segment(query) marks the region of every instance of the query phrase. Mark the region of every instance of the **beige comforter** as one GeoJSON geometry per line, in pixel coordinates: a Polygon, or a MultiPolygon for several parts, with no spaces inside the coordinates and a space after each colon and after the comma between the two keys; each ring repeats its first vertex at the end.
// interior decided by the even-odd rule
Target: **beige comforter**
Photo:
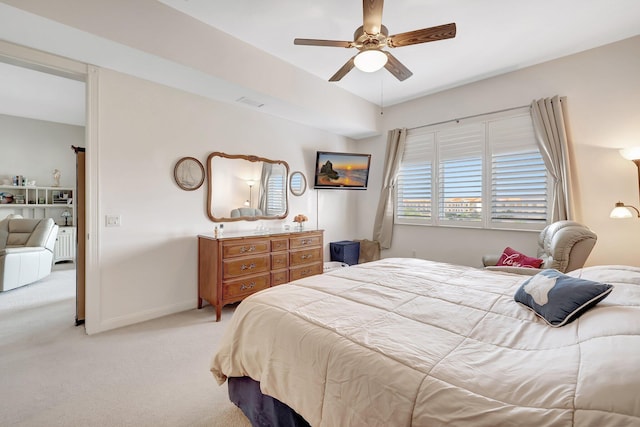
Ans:
{"type": "Polygon", "coordinates": [[[528,277],[413,259],[387,259],[340,269],[259,292],[239,304],[212,363],[212,372],[220,385],[230,376],[248,376],[260,382],[262,391],[289,405],[314,426],[636,426],[640,425],[640,268],[618,266],[585,268],[571,274],[616,285],[614,291],[603,301],[574,322],[560,328],[551,328],[512,299],[517,287],[528,277]]]}

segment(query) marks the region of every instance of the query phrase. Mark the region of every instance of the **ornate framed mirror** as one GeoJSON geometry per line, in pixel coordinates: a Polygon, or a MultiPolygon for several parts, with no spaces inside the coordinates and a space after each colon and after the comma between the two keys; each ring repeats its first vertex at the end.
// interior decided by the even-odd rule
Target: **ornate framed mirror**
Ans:
{"type": "Polygon", "coordinates": [[[208,186],[207,209],[209,217],[213,222],[267,219],[282,219],[287,216],[288,208],[287,181],[289,174],[289,166],[284,160],[275,160],[249,155],[236,155],[219,152],[213,152],[207,157],[208,186]]]}
{"type": "Polygon", "coordinates": [[[305,175],[299,171],[295,171],[290,174],[289,180],[289,186],[291,193],[295,196],[300,196],[304,194],[307,188],[307,183],[305,175]]]}

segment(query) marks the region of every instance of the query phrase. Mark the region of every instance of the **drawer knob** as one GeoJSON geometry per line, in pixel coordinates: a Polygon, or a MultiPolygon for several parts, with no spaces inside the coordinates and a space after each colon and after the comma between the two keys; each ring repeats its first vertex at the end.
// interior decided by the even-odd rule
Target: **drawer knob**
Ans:
{"type": "Polygon", "coordinates": [[[302,256],[301,254],[301,259],[306,260],[304,259],[309,259],[313,258],[313,255],[311,254],[303,254],[302,256]]]}
{"type": "Polygon", "coordinates": [[[241,269],[242,270],[252,269],[256,267],[256,264],[254,263],[252,263],[247,266],[246,264],[242,264],[241,269]]]}
{"type": "Polygon", "coordinates": [[[248,290],[254,288],[256,284],[255,282],[252,282],[248,284],[241,284],[240,290],[248,290]]]}
{"type": "Polygon", "coordinates": [[[248,248],[244,246],[241,247],[240,251],[241,253],[252,252],[256,250],[255,244],[248,247],[248,248]]]}

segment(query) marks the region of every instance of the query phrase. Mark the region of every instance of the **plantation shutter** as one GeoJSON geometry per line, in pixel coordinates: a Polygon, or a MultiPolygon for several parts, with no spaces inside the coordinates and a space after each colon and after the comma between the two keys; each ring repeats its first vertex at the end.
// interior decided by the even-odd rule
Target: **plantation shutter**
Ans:
{"type": "Polygon", "coordinates": [[[286,194],[282,191],[286,188],[285,181],[285,177],[283,174],[284,168],[272,168],[272,171],[268,179],[267,185],[268,189],[267,194],[267,210],[266,215],[283,215],[286,210],[286,205],[285,200],[286,194]]]}
{"type": "Polygon", "coordinates": [[[412,129],[407,132],[405,147],[399,171],[397,175],[396,190],[396,222],[427,224],[431,222],[432,214],[432,176],[434,156],[434,132],[423,129],[412,129]]]}
{"type": "Polygon", "coordinates": [[[483,167],[485,132],[484,123],[471,123],[439,131],[437,135],[439,154],[439,204],[438,219],[441,224],[452,222],[461,223],[482,221],[483,167]]]}
{"type": "Polygon", "coordinates": [[[536,143],[531,118],[529,114],[488,122],[488,131],[490,140],[492,180],[491,185],[491,213],[490,220],[493,225],[518,223],[545,224],[547,219],[548,203],[548,177],[545,165],[536,143]]]}
{"type": "Polygon", "coordinates": [[[402,157],[396,184],[396,207],[395,224],[434,225],[497,229],[542,230],[547,223],[550,213],[550,176],[547,170],[536,139],[532,120],[527,107],[514,109],[408,129],[405,150],[402,157]]]}

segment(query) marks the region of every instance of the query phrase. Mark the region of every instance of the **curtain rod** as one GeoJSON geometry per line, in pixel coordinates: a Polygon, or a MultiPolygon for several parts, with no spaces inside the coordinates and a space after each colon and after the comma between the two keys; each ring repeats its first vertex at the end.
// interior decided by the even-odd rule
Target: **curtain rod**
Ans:
{"type": "Polygon", "coordinates": [[[500,110],[493,111],[491,112],[472,115],[467,116],[459,118],[447,120],[439,122],[423,125],[415,127],[408,129],[418,129],[426,127],[438,125],[453,122],[459,122],[459,121],[477,117],[493,114],[505,112],[524,108],[529,107],[530,109],[530,105],[522,105],[524,106],[513,107],[500,110]]]}

